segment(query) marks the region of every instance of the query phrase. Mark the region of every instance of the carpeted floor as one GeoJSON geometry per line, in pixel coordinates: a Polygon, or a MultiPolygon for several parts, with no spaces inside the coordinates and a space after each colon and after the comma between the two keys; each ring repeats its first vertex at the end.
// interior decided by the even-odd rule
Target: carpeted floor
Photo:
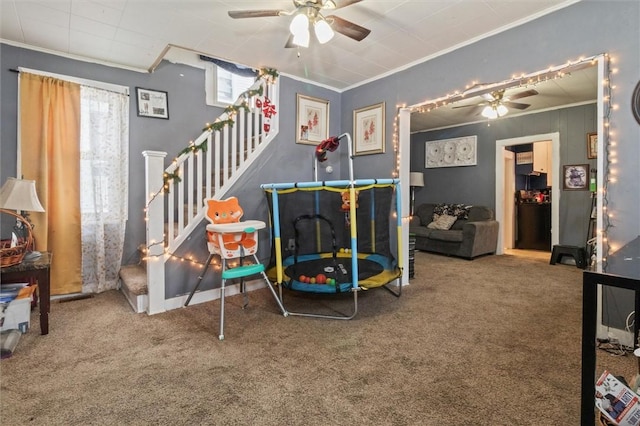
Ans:
{"type": "MultiPolygon", "coordinates": [[[[0,402],[2,425],[191,425],[196,424],[233,425],[578,425],[580,409],[581,270],[569,265],[548,265],[548,257],[528,258],[511,255],[483,257],[470,261],[416,252],[416,276],[398,299],[382,289],[359,292],[359,313],[353,320],[344,321],[282,316],[267,289],[251,292],[249,308],[241,310],[242,296],[227,298],[225,341],[218,341],[218,300],[157,315],[134,314],[119,291],[106,292],[89,299],[52,304],[49,336],[40,336],[36,310],[32,314],[32,329],[22,337],[13,357],[1,362],[0,402]]],[[[349,312],[352,297],[316,297],[285,293],[287,308],[349,312]]],[[[636,369],[633,357],[614,357],[607,355],[598,357],[599,368],[618,368],[620,374],[636,369]]]]}

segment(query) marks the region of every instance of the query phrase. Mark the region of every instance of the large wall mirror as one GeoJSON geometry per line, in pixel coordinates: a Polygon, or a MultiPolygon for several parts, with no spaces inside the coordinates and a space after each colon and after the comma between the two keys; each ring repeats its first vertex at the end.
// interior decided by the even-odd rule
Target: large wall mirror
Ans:
{"type": "MultiPolygon", "coordinates": [[[[576,162],[580,155],[566,156],[567,144],[574,144],[585,153],[586,162],[586,134],[594,131],[601,134],[602,103],[601,70],[598,64],[604,61],[604,56],[598,56],[495,83],[474,83],[461,91],[409,107],[410,115],[410,157],[415,159],[416,150],[421,150],[421,144],[416,142],[423,133],[426,140],[439,130],[442,134],[452,134],[462,126],[469,128],[494,125],[506,129],[513,128],[512,134],[503,131],[491,141],[478,141],[478,148],[486,161],[477,164],[483,175],[495,173],[495,188],[481,188],[492,192],[483,198],[495,205],[496,217],[500,223],[500,233],[497,254],[502,254],[505,248],[513,248],[515,220],[507,208],[514,195],[504,186],[505,175],[502,152],[507,146],[536,143],[538,139],[552,141],[552,177],[557,179],[565,162],[576,162]],[[524,128],[504,123],[525,116],[533,123],[549,111],[566,109],[587,104],[593,113],[593,120],[585,125],[590,131],[558,129],[549,130],[554,126],[538,126],[529,123],[524,128]],[[486,162],[487,155],[495,156],[495,164],[486,162]],[[560,158],[560,144],[565,144],[563,151],[564,158],[560,158]]],[[[567,213],[560,209],[562,195],[567,199],[580,196],[563,193],[560,179],[551,184],[551,178],[549,184],[551,193],[551,235],[549,247],[559,243],[560,239],[567,240],[568,233],[575,235],[574,239],[583,239],[584,229],[562,230],[560,216],[567,213]]],[[[591,159],[594,169],[602,170],[591,159]]],[[[413,172],[416,166],[413,162],[409,166],[413,172]]],[[[598,138],[598,143],[602,146],[602,138],[598,138]]],[[[443,194],[436,194],[436,198],[441,198],[443,194]]]]}
{"type": "MultiPolygon", "coordinates": [[[[418,171],[419,162],[414,161],[425,144],[419,142],[422,133],[432,135],[434,131],[451,129],[472,124],[498,127],[498,121],[503,123],[529,115],[533,124],[522,126],[502,125],[502,128],[514,128],[514,135],[504,134],[481,147],[478,139],[478,168],[485,167],[480,172],[487,178],[482,188],[484,200],[495,202],[496,217],[500,223],[501,234],[496,254],[502,254],[509,245],[504,239],[513,238],[503,231],[513,226],[506,217],[506,203],[513,199],[513,194],[508,194],[501,176],[506,172],[501,153],[509,144],[530,143],[541,137],[553,140],[552,170],[556,177],[551,185],[552,213],[552,244],[584,244],[588,218],[584,227],[578,226],[570,230],[571,221],[563,220],[576,211],[576,200],[580,197],[580,208],[586,216],[590,202],[590,191],[564,191],[560,174],[566,164],[585,164],[597,171],[605,171],[604,162],[606,135],[604,124],[607,107],[607,84],[601,84],[608,76],[608,59],[604,54],[494,83],[480,84],[474,83],[458,92],[408,107],[399,113],[399,137],[400,151],[411,155],[401,155],[400,178],[405,182],[409,182],[409,171],[418,171]],[[535,119],[550,111],[569,111],[583,105],[589,109],[588,122],[570,131],[563,127],[550,131],[543,124],[538,132],[535,119]],[[588,133],[597,133],[597,159],[587,152],[588,133]],[[495,172],[495,187],[488,188],[489,176],[495,172]],[[569,234],[576,235],[576,242],[566,242],[569,234]]],[[[597,191],[597,229],[602,229],[603,201],[601,191],[597,191]]],[[[425,169],[425,187],[437,184],[441,175],[425,169]],[[429,183],[430,175],[437,182],[429,183]]],[[[601,266],[602,241],[597,241],[595,252],[598,257],[597,271],[601,266]]],[[[596,187],[602,189],[605,176],[604,172],[596,174],[596,187]]],[[[442,193],[436,193],[434,198],[443,198],[442,193]]],[[[482,185],[478,182],[473,182],[478,188],[482,185]]],[[[459,167],[458,173],[466,172],[459,167]]],[[[541,118],[537,122],[549,121],[541,118]]],[[[448,174],[454,171],[441,171],[448,174]]],[[[457,199],[450,202],[463,202],[457,199]]]]}

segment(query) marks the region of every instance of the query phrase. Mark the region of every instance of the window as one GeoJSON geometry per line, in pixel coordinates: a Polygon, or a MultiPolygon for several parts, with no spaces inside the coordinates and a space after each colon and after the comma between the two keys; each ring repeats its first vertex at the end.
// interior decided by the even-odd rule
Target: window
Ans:
{"type": "Polygon", "coordinates": [[[235,102],[239,95],[251,87],[255,81],[255,77],[247,77],[225,70],[218,66],[212,63],[205,63],[205,70],[206,96],[206,104],[212,106],[226,106],[235,102]]]}
{"type": "Polygon", "coordinates": [[[125,221],[127,216],[128,172],[128,97],[123,94],[82,85],[81,90],[80,174],[81,178],[81,210],[83,222],[119,223],[125,221]]]}

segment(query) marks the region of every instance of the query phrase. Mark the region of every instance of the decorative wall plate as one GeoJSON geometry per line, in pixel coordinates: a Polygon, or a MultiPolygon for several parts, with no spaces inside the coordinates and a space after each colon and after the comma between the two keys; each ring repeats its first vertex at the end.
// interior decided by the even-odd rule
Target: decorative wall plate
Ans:
{"type": "Polygon", "coordinates": [[[639,81],[634,90],[632,95],[631,102],[631,106],[633,115],[637,122],[640,124],[640,81],[639,81]]]}

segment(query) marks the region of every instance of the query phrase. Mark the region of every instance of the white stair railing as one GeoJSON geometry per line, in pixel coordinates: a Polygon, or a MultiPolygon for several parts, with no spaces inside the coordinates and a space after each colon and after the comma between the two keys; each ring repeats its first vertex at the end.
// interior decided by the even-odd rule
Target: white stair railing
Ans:
{"type": "Polygon", "coordinates": [[[147,226],[147,276],[149,300],[148,314],[165,312],[164,263],[205,217],[204,198],[223,198],[229,189],[252,164],[278,132],[279,128],[277,115],[270,115],[265,105],[272,105],[278,110],[278,82],[270,78],[259,80],[214,122],[207,125],[202,134],[185,148],[162,173],[166,152],[143,151],[145,157],[147,206],[145,211],[147,226]]]}

